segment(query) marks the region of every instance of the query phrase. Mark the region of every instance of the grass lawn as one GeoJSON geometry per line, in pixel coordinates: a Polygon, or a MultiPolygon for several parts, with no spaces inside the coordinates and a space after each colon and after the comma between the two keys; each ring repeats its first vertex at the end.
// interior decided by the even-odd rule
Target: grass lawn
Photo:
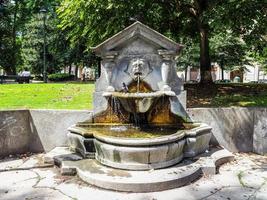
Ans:
{"type": "Polygon", "coordinates": [[[0,109],[37,109],[92,109],[92,96],[94,89],[94,84],[70,83],[51,83],[47,84],[6,84],[0,85],[0,109]]]}
{"type": "Polygon", "coordinates": [[[226,84],[221,84],[207,85],[203,86],[195,84],[188,84],[184,86],[187,91],[187,103],[188,107],[227,107],[231,106],[252,107],[267,107],[267,84],[252,84],[246,83],[242,84],[234,83],[230,83],[226,84]]]}
{"type": "MultiPolygon", "coordinates": [[[[92,100],[92,96],[94,89],[94,83],[87,84],[79,83],[50,83],[48,84],[0,84],[0,109],[71,109],[75,110],[80,109],[93,109],[92,100]]],[[[247,107],[252,106],[258,106],[267,107],[267,84],[235,84],[232,83],[228,84],[218,84],[201,86],[196,84],[188,84],[184,86],[187,91],[187,107],[218,107],[241,106],[247,107]]]]}

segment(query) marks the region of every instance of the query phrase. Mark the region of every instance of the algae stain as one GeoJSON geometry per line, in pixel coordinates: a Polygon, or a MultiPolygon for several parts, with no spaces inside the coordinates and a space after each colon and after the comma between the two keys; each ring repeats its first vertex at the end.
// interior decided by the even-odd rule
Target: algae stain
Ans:
{"type": "Polygon", "coordinates": [[[129,172],[121,170],[117,170],[113,169],[115,170],[109,170],[107,173],[108,176],[116,177],[114,176],[123,177],[131,177],[131,174],[129,172]]]}
{"type": "Polygon", "coordinates": [[[244,172],[242,171],[240,171],[237,175],[239,182],[240,183],[242,187],[248,187],[244,182],[243,180],[244,176],[244,172]]]}
{"type": "Polygon", "coordinates": [[[105,174],[105,171],[100,168],[102,167],[95,163],[97,162],[95,161],[90,160],[90,161],[86,159],[87,160],[83,160],[81,163],[80,161],[78,165],[77,163],[77,167],[81,169],[81,170],[88,171],[93,174],[105,174]]]}
{"type": "Polygon", "coordinates": [[[113,152],[113,160],[116,162],[120,163],[121,161],[121,159],[119,151],[115,149],[113,152]]]}

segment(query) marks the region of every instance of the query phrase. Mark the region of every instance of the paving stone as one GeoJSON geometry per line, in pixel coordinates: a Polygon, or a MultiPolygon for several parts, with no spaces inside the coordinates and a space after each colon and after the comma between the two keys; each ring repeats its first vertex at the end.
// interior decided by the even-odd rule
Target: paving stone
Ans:
{"type": "Polygon", "coordinates": [[[55,164],[53,163],[60,165],[63,160],[73,160],[71,161],[81,160],[82,158],[79,154],[75,153],[72,151],[67,147],[57,147],[55,148],[46,154],[45,155],[43,159],[44,161],[44,163],[55,164]]]}
{"type": "MultiPolygon", "coordinates": [[[[145,193],[130,193],[104,190],[85,183],[76,176],[60,176],[60,169],[54,168],[39,169],[18,171],[0,172],[0,199],[8,200],[23,199],[33,199],[42,200],[46,199],[53,200],[68,200],[72,199],[83,200],[101,200],[105,199],[112,200],[167,200],[185,200],[183,199],[192,200],[227,200],[248,199],[267,200],[267,185],[262,182],[267,179],[267,172],[264,168],[264,163],[266,157],[253,154],[235,154],[235,160],[229,163],[223,165],[218,169],[219,173],[212,176],[205,176],[190,184],[183,187],[157,192],[145,193]],[[256,188],[244,187],[241,185],[237,175],[241,170],[245,172],[244,181],[245,182],[256,188]]],[[[0,162],[2,166],[7,166],[10,161],[0,162]]],[[[18,160],[13,162],[22,163],[22,160],[18,160]]]]}

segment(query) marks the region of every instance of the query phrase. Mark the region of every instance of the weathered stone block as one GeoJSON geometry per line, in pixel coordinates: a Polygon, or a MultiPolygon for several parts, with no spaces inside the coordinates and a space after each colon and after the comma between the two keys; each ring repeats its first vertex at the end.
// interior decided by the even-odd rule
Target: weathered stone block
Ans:
{"type": "Polygon", "coordinates": [[[15,154],[24,153],[30,151],[29,144],[30,146],[32,135],[31,130],[29,124],[29,111],[27,110],[11,110],[9,111],[0,111],[0,156],[7,156],[11,154],[15,154]]]}
{"type": "Polygon", "coordinates": [[[258,109],[254,111],[254,125],[253,144],[253,150],[254,152],[262,155],[266,155],[267,153],[267,109],[265,108],[258,109]]]}

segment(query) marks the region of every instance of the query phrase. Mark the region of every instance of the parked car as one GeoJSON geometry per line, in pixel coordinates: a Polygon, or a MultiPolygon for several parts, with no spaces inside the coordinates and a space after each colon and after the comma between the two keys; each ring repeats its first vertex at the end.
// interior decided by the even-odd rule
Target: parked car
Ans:
{"type": "Polygon", "coordinates": [[[216,83],[231,83],[231,80],[227,79],[223,79],[225,80],[219,80],[213,81],[216,83]]]}

